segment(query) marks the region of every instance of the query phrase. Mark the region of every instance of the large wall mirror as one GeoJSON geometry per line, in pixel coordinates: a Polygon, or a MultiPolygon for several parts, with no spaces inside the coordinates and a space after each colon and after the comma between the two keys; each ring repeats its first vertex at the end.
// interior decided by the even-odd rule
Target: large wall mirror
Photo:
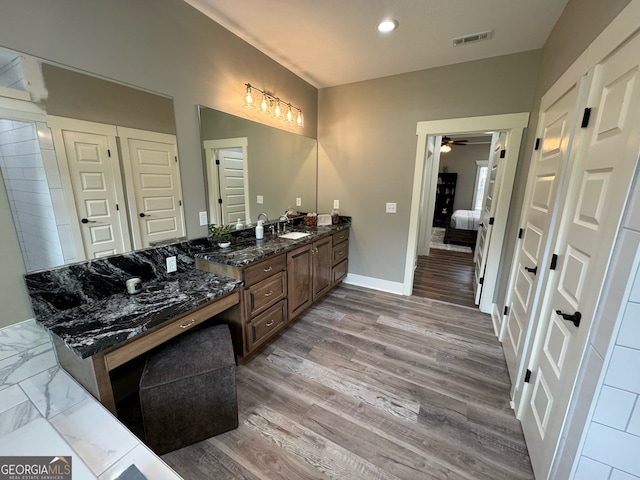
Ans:
{"type": "Polygon", "coordinates": [[[317,207],[317,140],[201,106],[199,110],[204,154],[204,166],[207,179],[207,190],[209,223],[236,224],[238,218],[245,225],[249,219],[255,224],[258,214],[263,213],[270,219],[278,219],[288,208],[303,212],[315,212],[317,207]]]}
{"type": "Polygon", "coordinates": [[[181,195],[173,103],[171,98],[75,71],[0,47],[0,166],[27,272],[144,247],[158,239],[185,236],[181,195]],[[106,166],[99,164],[108,157],[106,166]]]}

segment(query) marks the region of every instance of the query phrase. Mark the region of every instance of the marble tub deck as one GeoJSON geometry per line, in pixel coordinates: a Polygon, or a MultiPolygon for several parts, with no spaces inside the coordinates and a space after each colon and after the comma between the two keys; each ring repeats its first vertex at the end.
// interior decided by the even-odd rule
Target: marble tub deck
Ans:
{"type": "Polygon", "coordinates": [[[140,441],[109,412],[58,365],[52,343],[50,334],[33,320],[29,320],[0,329],[0,452],[4,455],[72,456],[73,480],[95,479],[104,480],[116,480],[130,465],[135,465],[147,479],[181,479],[178,475],[140,441]]]}

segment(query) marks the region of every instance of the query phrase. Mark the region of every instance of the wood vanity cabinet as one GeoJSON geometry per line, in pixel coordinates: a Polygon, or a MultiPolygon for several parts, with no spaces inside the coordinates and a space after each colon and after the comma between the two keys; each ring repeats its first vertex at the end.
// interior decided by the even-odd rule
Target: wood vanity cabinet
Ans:
{"type": "Polygon", "coordinates": [[[287,256],[289,320],[291,320],[300,314],[331,289],[332,285],[332,258],[333,254],[332,243],[332,235],[317,240],[311,244],[305,245],[289,252],[287,256]]]}
{"type": "Polygon", "coordinates": [[[348,258],[349,244],[348,240],[349,236],[349,229],[344,229],[332,235],[332,281],[331,286],[334,286],[346,277],[348,270],[348,258]]]}

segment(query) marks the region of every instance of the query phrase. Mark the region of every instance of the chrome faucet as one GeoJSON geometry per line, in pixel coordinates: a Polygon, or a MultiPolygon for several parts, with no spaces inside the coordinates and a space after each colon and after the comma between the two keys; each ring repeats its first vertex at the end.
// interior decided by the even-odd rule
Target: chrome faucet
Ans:
{"type": "Polygon", "coordinates": [[[264,216],[264,223],[268,222],[268,218],[266,214],[262,213],[260,213],[257,218],[257,221],[260,221],[262,215],[263,218],[264,216]]]}
{"type": "Polygon", "coordinates": [[[286,233],[288,225],[290,224],[290,218],[286,215],[284,214],[279,217],[278,224],[278,233],[286,233]],[[282,225],[282,231],[280,222],[287,222],[282,225]]]}

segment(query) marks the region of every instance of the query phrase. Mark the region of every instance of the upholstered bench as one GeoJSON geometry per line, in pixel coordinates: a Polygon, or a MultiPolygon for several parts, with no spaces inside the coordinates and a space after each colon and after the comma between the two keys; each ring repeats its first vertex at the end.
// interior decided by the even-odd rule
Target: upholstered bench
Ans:
{"type": "Polygon", "coordinates": [[[238,427],[238,417],[235,375],[235,360],[230,333],[227,325],[218,325],[188,332],[175,338],[155,351],[148,357],[140,381],[139,392],[146,444],[159,455],[181,448],[238,427]]]}

